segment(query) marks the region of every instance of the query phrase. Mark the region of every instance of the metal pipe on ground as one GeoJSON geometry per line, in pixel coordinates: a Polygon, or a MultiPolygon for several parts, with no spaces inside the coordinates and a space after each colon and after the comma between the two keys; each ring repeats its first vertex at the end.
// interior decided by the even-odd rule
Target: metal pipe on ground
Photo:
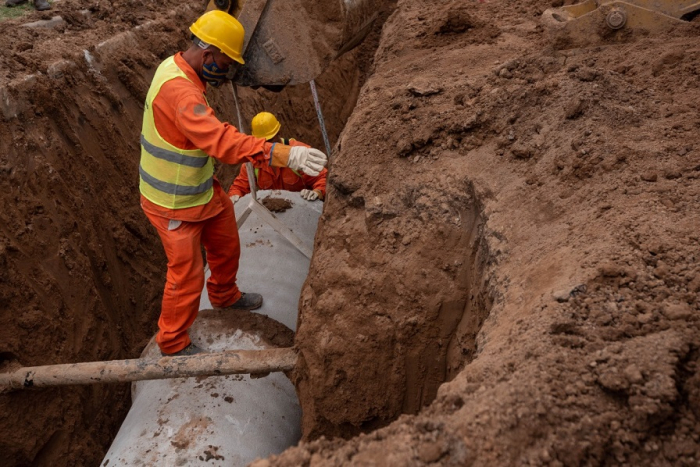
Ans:
{"type": "Polygon", "coordinates": [[[54,386],[117,383],[146,380],[181,378],[201,376],[219,376],[235,374],[263,374],[293,370],[297,359],[296,351],[291,347],[259,350],[238,350],[215,353],[204,353],[191,356],[165,357],[157,360],[139,359],[121,360],[52,365],[20,368],[11,372],[0,374],[0,393],[8,392],[13,390],[54,386]]]}

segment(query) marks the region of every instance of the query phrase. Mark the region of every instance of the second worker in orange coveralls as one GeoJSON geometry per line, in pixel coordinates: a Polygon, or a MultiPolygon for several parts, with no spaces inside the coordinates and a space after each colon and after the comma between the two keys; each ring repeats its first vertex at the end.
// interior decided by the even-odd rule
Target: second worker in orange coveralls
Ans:
{"type": "MultiPolygon", "coordinates": [[[[303,198],[312,201],[318,199],[323,200],[325,196],[327,172],[325,167],[316,177],[287,168],[280,168],[269,166],[255,169],[255,176],[258,188],[263,190],[274,189],[281,189],[300,193],[303,198]]],[[[253,136],[259,137],[272,141],[279,132],[281,125],[274,115],[268,112],[260,112],[253,118],[251,126],[253,136]]],[[[242,196],[250,192],[249,180],[246,166],[243,165],[239,174],[235,179],[230,188],[228,193],[234,203],[242,196]]],[[[307,145],[293,139],[287,140],[280,137],[279,142],[293,146],[310,147],[307,145]]]]}
{"type": "Polygon", "coordinates": [[[158,230],[168,261],[168,269],[156,339],[163,355],[191,355],[203,351],[190,342],[188,330],[196,318],[205,277],[200,245],[204,245],[211,274],[206,286],[213,307],[252,310],[262,306],[262,298],[258,293],[241,293],[236,284],[240,253],[240,244],[232,204],[214,176],[213,157],[224,163],[235,164],[250,161],[257,167],[288,167],[312,176],[317,176],[327,163],[326,155],[316,149],[268,143],[265,139],[242,134],[234,127],[217,119],[205,96],[206,84],[216,87],[228,81],[244,61],[241,55],[244,38],[244,28],[234,17],[216,9],[203,15],[190,27],[195,43],[187,50],[165,60],[157,69],[146,98],[141,139],[140,182],[141,206],[152,225],[158,230]]]}

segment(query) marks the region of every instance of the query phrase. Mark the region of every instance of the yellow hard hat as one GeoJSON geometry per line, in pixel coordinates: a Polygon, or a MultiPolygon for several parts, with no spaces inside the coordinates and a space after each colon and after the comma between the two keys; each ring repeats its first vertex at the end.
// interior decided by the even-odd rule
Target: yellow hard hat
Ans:
{"type": "Polygon", "coordinates": [[[232,59],[241,64],[245,63],[242,57],[242,53],[244,42],[245,31],[241,23],[234,17],[220,10],[213,10],[202,14],[190,27],[190,31],[199,39],[218,48],[225,54],[232,59]]]}
{"type": "Polygon", "coordinates": [[[252,135],[256,137],[268,140],[272,139],[279,131],[281,127],[280,123],[272,113],[266,112],[259,112],[253,119],[251,124],[252,128],[252,135]]]}

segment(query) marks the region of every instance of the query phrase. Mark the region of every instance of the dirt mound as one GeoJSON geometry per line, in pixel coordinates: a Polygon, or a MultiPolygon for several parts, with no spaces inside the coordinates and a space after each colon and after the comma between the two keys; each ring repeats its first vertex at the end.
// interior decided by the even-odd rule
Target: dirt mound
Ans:
{"type": "Polygon", "coordinates": [[[331,165],[330,191],[320,225],[310,276],[302,295],[302,313],[297,339],[304,365],[297,375],[307,440],[323,435],[347,436],[398,420],[384,428],[346,442],[321,440],[304,444],[259,465],[362,464],[422,465],[436,462],[444,465],[495,464],[578,465],[582,464],[693,465],[700,459],[699,378],[700,319],[698,251],[700,176],[698,29],[692,25],[662,36],[635,34],[603,38],[597,47],[567,49],[552,41],[537,19],[550,2],[521,2],[504,10],[502,2],[473,4],[467,13],[443,13],[461,4],[405,0],[386,23],[372,74],[340,139],[340,150],[331,165]],[[452,380],[440,387],[433,402],[433,387],[442,380],[452,380]]]}
{"type": "Polygon", "coordinates": [[[290,200],[282,198],[276,198],[268,196],[260,201],[266,208],[272,212],[284,212],[292,207],[292,203],[290,200]]]}

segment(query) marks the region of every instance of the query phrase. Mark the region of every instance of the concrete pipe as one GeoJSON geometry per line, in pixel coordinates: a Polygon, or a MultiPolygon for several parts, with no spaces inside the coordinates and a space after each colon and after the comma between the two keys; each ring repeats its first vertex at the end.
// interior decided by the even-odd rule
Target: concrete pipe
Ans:
{"type": "MultiPolygon", "coordinates": [[[[246,465],[257,458],[279,453],[298,442],[300,435],[301,412],[293,385],[281,372],[256,379],[242,375],[215,377],[145,381],[132,384],[132,407],[101,465],[230,466],[246,465]]],[[[308,271],[309,259],[273,229],[267,225],[253,212],[239,231],[242,250],[238,283],[242,290],[263,293],[264,306],[257,311],[295,330],[300,292],[308,271]]],[[[192,341],[210,351],[217,352],[230,349],[261,350],[270,348],[262,330],[243,328],[238,317],[211,309],[205,288],[200,307],[201,311],[191,330],[192,341]]],[[[262,191],[258,193],[259,200],[270,196],[291,200],[292,208],[274,214],[311,247],[323,203],[304,201],[298,193],[262,191]]],[[[143,357],[156,357],[159,351],[152,341],[144,352],[143,357]]],[[[240,211],[249,201],[249,195],[238,200],[235,210],[240,211]]]]}

